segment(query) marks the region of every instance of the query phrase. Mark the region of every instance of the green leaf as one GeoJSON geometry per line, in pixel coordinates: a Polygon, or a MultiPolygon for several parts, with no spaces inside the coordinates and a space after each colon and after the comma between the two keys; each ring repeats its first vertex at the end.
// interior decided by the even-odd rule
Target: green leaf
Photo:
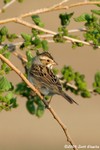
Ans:
{"type": "Polygon", "coordinates": [[[10,2],[12,0],[4,0],[5,5],[6,4],[10,2]]]}
{"type": "Polygon", "coordinates": [[[65,39],[64,39],[62,34],[56,34],[55,36],[54,34],[53,40],[58,43],[64,43],[65,41],[65,39]]]}
{"type": "Polygon", "coordinates": [[[21,34],[22,38],[26,41],[24,42],[30,42],[32,40],[32,36],[30,34],[22,33],[21,34]]]}
{"type": "Polygon", "coordinates": [[[26,106],[30,114],[34,115],[36,111],[35,106],[33,102],[34,101],[29,100],[26,102],[26,106]]]}
{"type": "Polygon", "coordinates": [[[3,77],[0,78],[0,91],[7,91],[11,89],[12,89],[12,84],[6,79],[7,78],[3,76],[3,77]]]}
{"type": "Polygon", "coordinates": [[[100,15],[100,10],[92,10],[90,11],[97,15],[100,15]]]}
{"type": "Polygon", "coordinates": [[[5,78],[7,77],[2,76],[0,79],[0,91],[7,91],[11,89],[12,89],[12,84],[5,78]]]}
{"type": "Polygon", "coordinates": [[[90,98],[91,97],[91,93],[87,90],[84,90],[81,92],[81,96],[85,98],[90,98]]]}
{"type": "Polygon", "coordinates": [[[7,35],[8,31],[8,30],[5,26],[0,29],[0,34],[3,35],[7,35]]]}
{"type": "Polygon", "coordinates": [[[94,83],[95,86],[93,87],[100,87],[100,72],[97,72],[95,75],[95,83],[94,81],[95,85],[94,83]]]}
{"type": "Polygon", "coordinates": [[[35,37],[35,38],[32,42],[32,43],[35,47],[35,49],[41,48],[42,46],[42,45],[41,41],[39,37],[35,37]]]}
{"type": "Polygon", "coordinates": [[[13,98],[13,94],[14,93],[10,92],[5,96],[6,100],[5,102],[7,102],[11,99],[13,98]]]}
{"type": "Polygon", "coordinates": [[[72,68],[69,66],[68,67],[64,66],[61,72],[62,72],[63,78],[68,82],[72,81],[75,77],[75,74],[72,68]]]}
{"type": "Polygon", "coordinates": [[[6,40],[6,36],[4,35],[1,36],[0,34],[0,43],[4,42],[6,40]]]}
{"type": "Polygon", "coordinates": [[[59,17],[61,21],[61,25],[63,26],[67,26],[70,22],[70,18],[72,17],[74,13],[68,13],[70,14],[66,13],[62,13],[64,14],[60,14],[59,17]]]}
{"type": "Polygon", "coordinates": [[[12,42],[12,41],[17,38],[19,37],[15,34],[7,34],[7,36],[8,40],[12,42]]]}
{"type": "Polygon", "coordinates": [[[11,71],[11,69],[6,63],[2,63],[1,68],[2,71],[7,74],[11,71]]]}
{"type": "Polygon", "coordinates": [[[35,15],[31,16],[31,17],[35,24],[41,27],[44,27],[44,25],[41,20],[39,16],[38,15],[35,15]]]}
{"type": "Polygon", "coordinates": [[[48,49],[48,42],[46,40],[42,40],[41,44],[42,42],[42,47],[44,51],[47,51],[48,49]]]}
{"type": "Polygon", "coordinates": [[[4,109],[5,110],[7,111],[12,109],[10,108],[14,108],[18,106],[16,102],[16,98],[13,97],[13,92],[8,92],[10,93],[6,92],[8,94],[5,95],[4,91],[3,94],[0,95],[0,103],[1,101],[0,107],[0,111],[4,109]]]}
{"type": "Polygon", "coordinates": [[[43,116],[45,108],[42,104],[42,106],[40,105],[38,105],[36,112],[36,116],[41,117],[43,116]]]}
{"type": "Polygon", "coordinates": [[[33,57],[31,51],[29,50],[27,51],[26,52],[27,60],[30,61],[32,61],[33,57]]]}
{"type": "Polygon", "coordinates": [[[96,87],[94,91],[98,93],[99,95],[100,93],[100,87],[96,87]]]}
{"type": "Polygon", "coordinates": [[[32,54],[30,50],[29,50],[27,52],[26,50],[27,61],[28,59],[27,65],[28,70],[31,66],[33,58],[32,54]]]}
{"type": "Polygon", "coordinates": [[[30,91],[30,88],[28,88],[25,82],[20,82],[22,83],[18,83],[15,91],[16,94],[19,94],[29,99],[31,89],[30,91]]]}
{"type": "Polygon", "coordinates": [[[8,46],[6,44],[5,47],[4,45],[2,49],[0,49],[0,54],[4,54],[8,48],[8,46]]]}
{"type": "Polygon", "coordinates": [[[89,17],[90,17],[90,15],[86,13],[83,14],[78,17],[73,19],[77,22],[82,22],[86,21],[86,18],[89,17]]]}
{"type": "Polygon", "coordinates": [[[4,55],[7,59],[9,59],[11,54],[8,50],[4,55]]]}
{"type": "Polygon", "coordinates": [[[32,27],[32,31],[31,29],[33,36],[35,36],[35,38],[38,34],[38,30],[37,30],[33,28],[32,27]]]}

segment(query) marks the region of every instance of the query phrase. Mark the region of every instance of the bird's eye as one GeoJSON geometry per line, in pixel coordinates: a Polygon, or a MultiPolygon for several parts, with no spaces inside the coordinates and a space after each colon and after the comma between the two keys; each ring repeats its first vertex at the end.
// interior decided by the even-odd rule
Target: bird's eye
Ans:
{"type": "Polygon", "coordinates": [[[47,61],[48,62],[50,62],[49,58],[47,61]]]}

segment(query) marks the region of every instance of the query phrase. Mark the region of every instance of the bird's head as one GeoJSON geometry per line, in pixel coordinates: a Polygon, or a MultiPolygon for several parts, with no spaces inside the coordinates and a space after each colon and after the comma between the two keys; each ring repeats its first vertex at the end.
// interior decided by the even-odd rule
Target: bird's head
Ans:
{"type": "Polygon", "coordinates": [[[50,53],[46,52],[42,52],[44,53],[38,54],[38,56],[40,61],[44,66],[45,64],[48,68],[52,68],[54,65],[58,65],[57,64],[53,58],[50,53]]]}

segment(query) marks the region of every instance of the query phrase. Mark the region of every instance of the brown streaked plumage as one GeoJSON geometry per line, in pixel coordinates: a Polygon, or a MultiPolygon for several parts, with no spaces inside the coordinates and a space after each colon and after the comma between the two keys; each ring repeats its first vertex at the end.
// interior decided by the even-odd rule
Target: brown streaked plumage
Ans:
{"type": "Polygon", "coordinates": [[[75,101],[62,90],[62,86],[60,82],[58,77],[54,74],[50,66],[50,63],[52,67],[53,65],[53,60],[55,64],[55,62],[53,58],[48,52],[43,52],[45,53],[40,54],[37,56],[39,60],[35,59],[34,59],[31,67],[29,71],[29,77],[30,83],[31,81],[33,85],[37,87],[36,88],[44,95],[47,95],[54,96],[52,95],[57,94],[63,96],[68,102],[72,104],[72,103],[76,103],[77,104],[75,101]],[[49,61],[49,62],[47,65],[46,63],[48,59],[49,61]],[[38,63],[35,62],[38,61],[38,63]],[[40,64],[39,62],[40,60],[40,64]]]}

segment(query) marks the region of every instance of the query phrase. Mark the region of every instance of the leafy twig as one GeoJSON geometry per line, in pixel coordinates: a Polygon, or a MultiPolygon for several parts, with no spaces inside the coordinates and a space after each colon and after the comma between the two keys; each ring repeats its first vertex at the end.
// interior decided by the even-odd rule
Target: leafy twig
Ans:
{"type": "MultiPolygon", "coordinates": [[[[42,31],[49,34],[54,35],[58,34],[57,33],[47,29],[42,28],[38,26],[25,21],[21,18],[23,18],[27,17],[31,15],[42,13],[55,10],[64,9],[69,9],[69,8],[81,6],[88,5],[100,4],[100,2],[96,2],[98,1],[94,2],[95,1],[90,2],[91,1],[87,2],[83,2],[72,4],[71,4],[68,6],[63,6],[61,5],[65,2],[67,2],[67,0],[65,0],[60,3],[48,8],[41,9],[31,12],[29,12],[25,14],[20,15],[17,17],[7,19],[3,20],[0,21],[0,24],[4,24],[10,22],[15,22],[21,24],[30,28],[32,28],[36,29],[40,31],[42,31]]],[[[82,44],[90,46],[90,45],[93,46],[93,44],[85,41],[76,39],[71,37],[65,36],[63,38],[73,43],[75,42],[78,43],[82,43],[82,44]]],[[[100,46],[97,47],[100,48],[100,46]]]]}
{"type": "MultiPolygon", "coordinates": [[[[46,29],[40,27],[36,25],[30,23],[18,18],[17,18],[13,21],[20,24],[21,24],[30,28],[33,28],[44,32],[49,34],[56,35],[57,33],[53,31],[46,29]]],[[[84,44],[88,46],[92,45],[94,44],[81,40],[80,40],[66,36],[63,37],[63,38],[71,42],[75,42],[84,44]]],[[[99,46],[98,48],[100,48],[99,46]]]]}
{"type": "Polygon", "coordinates": [[[65,134],[67,141],[72,145],[73,149],[73,150],[77,150],[77,148],[73,146],[75,145],[73,141],[69,135],[68,131],[66,127],[58,116],[50,105],[44,100],[42,95],[40,93],[27,79],[20,71],[21,70],[19,70],[7,59],[2,55],[0,53],[0,59],[4,61],[7,65],[13,69],[13,71],[15,71],[27,85],[39,96],[47,108],[53,116],[54,118],[59,124],[63,130],[65,134]]]}

